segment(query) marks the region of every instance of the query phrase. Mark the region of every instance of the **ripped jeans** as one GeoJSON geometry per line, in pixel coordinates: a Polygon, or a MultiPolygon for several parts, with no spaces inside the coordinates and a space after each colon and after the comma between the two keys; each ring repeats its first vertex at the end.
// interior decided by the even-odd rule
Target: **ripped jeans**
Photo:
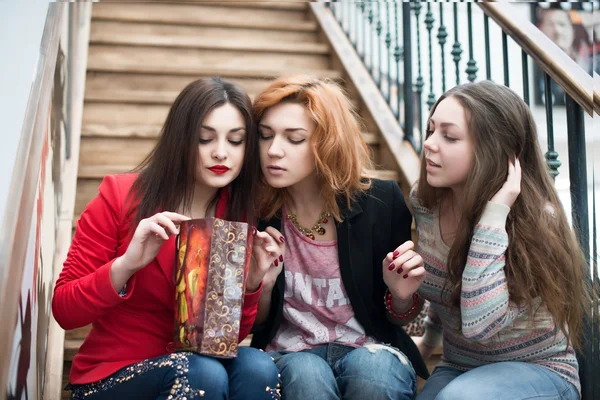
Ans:
{"type": "Polygon", "coordinates": [[[282,351],[270,353],[279,369],[281,377],[283,398],[287,400],[304,400],[308,399],[331,400],[343,399],[348,400],[381,400],[385,399],[404,400],[413,399],[416,393],[416,375],[410,362],[404,354],[392,347],[381,345],[370,345],[360,348],[355,348],[339,344],[331,343],[316,348],[295,352],[282,351]]]}

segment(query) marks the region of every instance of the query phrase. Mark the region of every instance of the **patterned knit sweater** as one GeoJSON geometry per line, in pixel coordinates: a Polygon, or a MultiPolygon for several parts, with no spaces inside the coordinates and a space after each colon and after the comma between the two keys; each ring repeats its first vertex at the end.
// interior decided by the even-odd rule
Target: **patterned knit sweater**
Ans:
{"type": "Polygon", "coordinates": [[[533,363],[552,370],[580,389],[577,361],[573,347],[566,348],[566,338],[556,326],[551,315],[538,297],[531,314],[526,306],[520,306],[510,301],[504,269],[506,252],[509,240],[505,226],[510,207],[489,201],[475,229],[462,279],[461,308],[447,306],[448,290],[444,291],[444,303],[441,296],[447,276],[447,258],[450,248],[441,239],[439,220],[439,208],[432,210],[420,206],[413,188],[410,198],[419,237],[418,252],[424,260],[427,275],[419,291],[422,296],[431,303],[425,322],[424,342],[431,346],[438,346],[443,339],[443,353],[440,365],[466,371],[479,366],[502,361],[517,361],[533,363]]]}

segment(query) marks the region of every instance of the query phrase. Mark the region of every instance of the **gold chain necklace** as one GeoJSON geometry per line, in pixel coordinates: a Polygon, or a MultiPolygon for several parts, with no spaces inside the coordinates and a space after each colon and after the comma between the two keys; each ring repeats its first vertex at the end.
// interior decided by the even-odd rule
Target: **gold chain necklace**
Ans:
{"type": "Polygon", "coordinates": [[[326,224],[331,215],[328,211],[323,211],[320,215],[318,220],[312,228],[310,229],[302,227],[298,222],[295,214],[290,212],[288,213],[287,217],[301,233],[315,241],[314,231],[320,235],[325,235],[326,231],[322,224],[326,224]]]}

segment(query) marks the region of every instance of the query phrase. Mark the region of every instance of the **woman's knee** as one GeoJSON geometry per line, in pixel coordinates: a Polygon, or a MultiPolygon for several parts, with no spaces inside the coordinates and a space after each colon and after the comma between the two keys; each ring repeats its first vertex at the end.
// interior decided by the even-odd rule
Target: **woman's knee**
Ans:
{"type": "Polygon", "coordinates": [[[187,368],[183,366],[177,366],[178,377],[181,385],[186,379],[191,390],[205,391],[203,396],[209,396],[209,398],[226,398],[229,390],[229,379],[227,371],[220,361],[212,358],[193,353],[180,353],[184,354],[188,364],[187,368]]]}
{"type": "Polygon", "coordinates": [[[338,375],[338,385],[344,397],[353,399],[364,398],[368,392],[373,399],[413,399],[416,389],[416,375],[407,357],[401,352],[391,347],[382,345],[370,345],[352,351],[336,365],[335,371],[338,375]]]}
{"type": "Polygon", "coordinates": [[[290,353],[283,356],[277,360],[276,365],[280,372],[284,383],[301,382],[305,382],[312,385],[318,382],[324,383],[329,382],[335,383],[335,379],[332,371],[328,363],[322,358],[317,355],[307,352],[299,352],[295,353],[290,353]]]}
{"type": "Polygon", "coordinates": [[[375,378],[395,379],[399,379],[408,383],[412,383],[416,381],[416,375],[411,363],[405,355],[400,351],[394,348],[384,345],[369,345],[352,351],[345,357],[342,363],[345,375],[371,375],[375,378]],[[389,374],[394,376],[387,376],[389,374]]]}
{"type": "Polygon", "coordinates": [[[240,347],[238,353],[238,355],[235,359],[231,360],[231,368],[230,373],[234,372],[239,374],[261,382],[277,382],[278,378],[278,370],[271,356],[263,351],[249,347],[240,347]]]}
{"type": "Polygon", "coordinates": [[[486,393],[485,389],[474,383],[470,385],[466,385],[455,380],[451,382],[440,391],[435,398],[435,400],[475,400],[480,399],[486,397],[485,393],[486,393]]]}

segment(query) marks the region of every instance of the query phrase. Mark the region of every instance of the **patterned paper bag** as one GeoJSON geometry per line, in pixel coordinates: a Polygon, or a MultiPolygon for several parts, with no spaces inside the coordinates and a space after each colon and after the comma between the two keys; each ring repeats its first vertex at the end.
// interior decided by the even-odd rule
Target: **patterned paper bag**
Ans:
{"type": "Polygon", "coordinates": [[[251,228],[247,223],[233,222],[215,218],[205,218],[185,221],[181,223],[177,243],[175,270],[176,297],[174,343],[178,351],[192,351],[205,355],[223,358],[237,357],[239,329],[245,289],[245,283],[250,263],[253,236],[249,233],[251,228]]]}

